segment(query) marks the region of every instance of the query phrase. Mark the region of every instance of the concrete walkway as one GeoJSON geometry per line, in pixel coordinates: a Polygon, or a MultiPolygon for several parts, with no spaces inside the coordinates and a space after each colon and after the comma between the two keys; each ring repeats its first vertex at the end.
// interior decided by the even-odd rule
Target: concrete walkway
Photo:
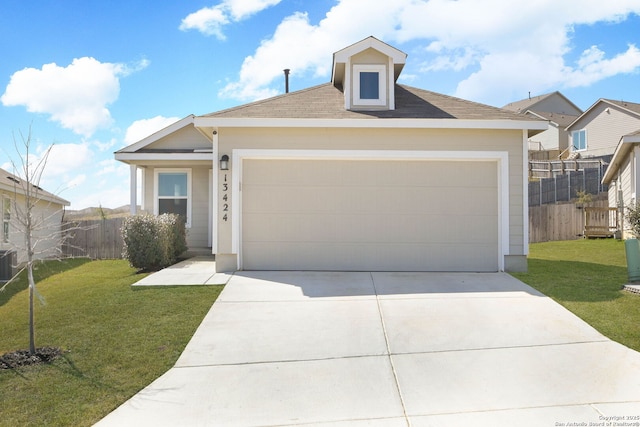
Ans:
{"type": "Polygon", "coordinates": [[[162,270],[153,273],[141,280],[131,286],[178,286],[187,285],[191,286],[196,285],[225,285],[231,277],[231,274],[219,273],[215,273],[215,258],[212,256],[197,256],[185,260],[162,270]]]}
{"type": "Polygon", "coordinates": [[[507,274],[276,272],[237,272],[231,279],[187,346],[177,365],[97,424],[101,427],[116,426],[392,426],[553,426],[626,420],[606,417],[640,417],[640,354],[609,340],[556,303],[507,274]]]}

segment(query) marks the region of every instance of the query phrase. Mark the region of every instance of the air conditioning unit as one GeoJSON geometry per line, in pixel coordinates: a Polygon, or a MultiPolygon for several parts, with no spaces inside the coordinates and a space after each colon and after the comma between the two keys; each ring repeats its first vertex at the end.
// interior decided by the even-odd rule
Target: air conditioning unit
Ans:
{"type": "Polygon", "coordinates": [[[16,263],[16,252],[12,250],[0,250],[0,281],[6,281],[10,280],[13,276],[13,267],[16,263]]]}

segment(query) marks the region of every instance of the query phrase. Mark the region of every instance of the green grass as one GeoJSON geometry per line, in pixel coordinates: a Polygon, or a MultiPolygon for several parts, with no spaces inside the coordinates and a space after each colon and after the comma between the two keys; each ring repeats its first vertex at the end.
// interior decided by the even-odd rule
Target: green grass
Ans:
{"type": "Polygon", "coordinates": [[[530,245],[529,273],[512,274],[561,304],[591,325],[604,335],[633,349],[640,351],[640,295],[621,290],[622,286],[628,282],[624,242],[608,239],[598,239],[539,243],[530,245]]]}
{"type": "MultiPolygon", "coordinates": [[[[83,426],[93,424],[173,366],[195,330],[219,294],[221,287],[170,287],[134,289],[130,285],[145,276],[134,272],[125,261],[90,261],[78,259],[62,262],[49,262],[39,267],[36,273],[39,278],[37,289],[46,301],[45,306],[36,301],[36,347],[55,346],[68,351],[63,357],[48,365],[26,367],[15,370],[0,370],[0,426],[53,425],[83,426]]],[[[25,279],[10,285],[5,292],[0,293],[0,354],[28,347],[28,293],[25,279]]]]}

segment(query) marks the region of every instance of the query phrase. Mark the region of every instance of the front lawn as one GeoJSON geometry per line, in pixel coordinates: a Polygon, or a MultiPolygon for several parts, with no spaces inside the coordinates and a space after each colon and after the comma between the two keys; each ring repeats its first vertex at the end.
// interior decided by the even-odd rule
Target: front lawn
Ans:
{"type": "Polygon", "coordinates": [[[606,336],[635,350],[640,351],[640,295],[630,293],[622,290],[622,286],[628,282],[624,242],[611,239],[596,239],[538,243],[530,245],[529,266],[528,273],[512,274],[516,277],[557,301],[606,336]]]}
{"type": "MultiPolygon", "coordinates": [[[[131,288],[130,285],[143,277],[121,260],[95,261],[77,259],[63,262],[49,262],[39,267],[37,274],[44,278],[37,285],[39,292],[46,301],[44,306],[36,301],[36,347],[55,346],[67,351],[64,356],[47,365],[25,367],[14,370],[0,370],[0,426],[52,425],[87,426],[96,422],[173,366],[195,330],[223,288],[219,286],[193,286],[146,288],[131,288]]],[[[28,295],[26,280],[10,285],[0,296],[0,355],[15,350],[28,348],[28,295]]]]}

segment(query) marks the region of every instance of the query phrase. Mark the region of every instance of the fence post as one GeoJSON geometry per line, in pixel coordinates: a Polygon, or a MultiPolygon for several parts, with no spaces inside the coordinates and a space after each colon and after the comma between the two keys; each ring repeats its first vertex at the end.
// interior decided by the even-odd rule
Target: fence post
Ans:
{"type": "Polygon", "coordinates": [[[603,164],[601,159],[600,162],[598,169],[598,193],[602,192],[603,188],[602,179],[602,174],[603,164]]]}

